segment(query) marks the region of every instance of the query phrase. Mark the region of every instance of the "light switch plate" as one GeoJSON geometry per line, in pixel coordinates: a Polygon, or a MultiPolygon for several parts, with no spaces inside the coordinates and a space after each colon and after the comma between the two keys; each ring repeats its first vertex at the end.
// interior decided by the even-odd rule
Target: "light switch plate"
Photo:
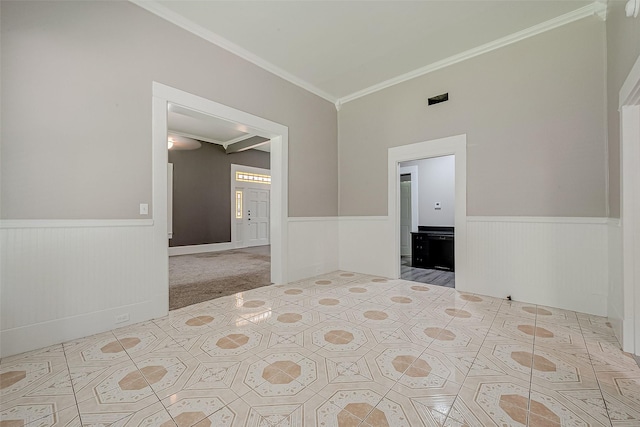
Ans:
{"type": "Polygon", "coordinates": [[[140,210],[139,208],[140,215],[148,215],[148,204],[142,203],[140,205],[140,210]]]}

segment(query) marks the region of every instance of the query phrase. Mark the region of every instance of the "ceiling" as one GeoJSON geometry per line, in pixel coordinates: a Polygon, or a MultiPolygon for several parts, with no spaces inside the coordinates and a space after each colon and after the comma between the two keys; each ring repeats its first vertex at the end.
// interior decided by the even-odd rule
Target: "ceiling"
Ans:
{"type": "Polygon", "coordinates": [[[341,103],[439,67],[445,64],[481,53],[601,11],[605,8],[601,3],[579,0],[425,1],[151,1],[132,0],[137,4],[259,65],[268,70],[333,102],[341,103]]]}
{"type": "MultiPolygon", "coordinates": [[[[186,137],[206,142],[222,145],[229,154],[250,149],[270,152],[270,143],[268,139],[251,133],[243,126],[232,122],[208,115],[174,104],[170,104],[168,110],[167,125],[170,136],[186,137]]],[[[186,146],[187,148],[181,148],[180,140],[176,139],[175,149],[196,149],[200,147],[186,146]]]]}

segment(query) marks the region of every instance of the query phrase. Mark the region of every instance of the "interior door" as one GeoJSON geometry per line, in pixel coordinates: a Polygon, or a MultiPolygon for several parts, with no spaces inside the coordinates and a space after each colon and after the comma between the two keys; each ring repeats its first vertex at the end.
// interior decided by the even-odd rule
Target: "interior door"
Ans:
{"type": "Polygon", "coordinates": [[[402,181],[400,184],[401,194],[400,192],[401,214],[400,228],[401,254],[402,256],[411,255],[411,242],[412,216],[411,191],[411,181],[402,181]]]}
{"type": "Polygon", "coordinates": [[[252,189],[250,188],[245,190],[246,212],[246,235],[245,242],[247,246],[261,246],[270,244],[269,236],[270,226],[270,209],[269,201],[270,191],[262,189],[252,189]]]}

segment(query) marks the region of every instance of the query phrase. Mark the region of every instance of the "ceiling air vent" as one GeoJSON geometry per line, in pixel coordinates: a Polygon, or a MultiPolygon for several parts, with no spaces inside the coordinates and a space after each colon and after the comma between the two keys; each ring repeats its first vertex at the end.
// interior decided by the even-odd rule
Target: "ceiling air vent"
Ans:
{"type": "Polygon", "coordinates": [[[449,98],[447,93],[439,95],[429,98],[428,99],[428,105],[432,105],[448,101],[449,98]]]}

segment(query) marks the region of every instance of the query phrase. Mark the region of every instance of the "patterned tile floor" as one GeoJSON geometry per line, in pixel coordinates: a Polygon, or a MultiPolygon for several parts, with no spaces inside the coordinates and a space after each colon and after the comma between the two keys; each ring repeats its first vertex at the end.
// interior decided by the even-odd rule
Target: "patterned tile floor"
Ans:
{"type": "Polygon", "coordinates": [[[389,427],[420,426],[640,426],[640,369],[629,355],[622,353],[606,318],[457,292],[453,289],[344,272],[338,272],[282,286],[270,286],[172,311],[167,317],[0,360],[0,426],[262,426],[389,427]]]}

